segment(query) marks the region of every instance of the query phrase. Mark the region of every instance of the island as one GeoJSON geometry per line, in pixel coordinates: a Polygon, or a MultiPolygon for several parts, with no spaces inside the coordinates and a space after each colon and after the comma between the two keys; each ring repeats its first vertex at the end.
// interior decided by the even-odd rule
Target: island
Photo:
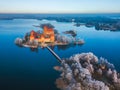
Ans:
{"type": "Polygon", "coordinates": [[[80,40],[73,37],[72,38],[67,36],[61,35],[55,31],[54,30],[54,26],[48,23],[46,24],[41,24],[40,27],[44,30],[42,31],[37,31],[37,32],[33,30],[28,33],[26,33],[25,37],[23,39],[19,38],[16,39],[15,42],[16,45],[21,46],[33,48],[36,48],[41,47],[41,48],[49,46],[62,45],[68,45],[72,44],[76,45],[80,45],[84,44],[84,40],[80,40]]]}

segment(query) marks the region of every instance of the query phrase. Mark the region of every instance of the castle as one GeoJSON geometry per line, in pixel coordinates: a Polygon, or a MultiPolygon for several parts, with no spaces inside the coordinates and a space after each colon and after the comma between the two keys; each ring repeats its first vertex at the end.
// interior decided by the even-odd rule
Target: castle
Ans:
{"type": "Polygon", "coordinates": [[[48,26],[44,26],[43,29],[43,33],[40,33],[40,34],[36,32],[33,30],[30,32],[30,41],[35,40],[36,40],[40,43],[45,43],[54,42],[55,40],[55,36],[53,28],[49,28],[48,26]]]}

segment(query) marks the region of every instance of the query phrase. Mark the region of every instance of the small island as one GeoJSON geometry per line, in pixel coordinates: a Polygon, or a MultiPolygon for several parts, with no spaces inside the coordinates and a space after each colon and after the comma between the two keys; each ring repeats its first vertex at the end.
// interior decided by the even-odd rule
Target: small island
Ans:
{"type": "Polygon", "coordinates": [[[41,48],[49,46],[62,45],[67,45],[71,44],[80,45],[84,44],[84,40],[79,40],[73,37],[72,38],[67,36],[60,35],[57,31],[54,30],[54,26],[48,23],[46,24],[41,24],[40,27],[44,30],[42,31],[37,31],[37,32],[33,30],[31,32],[27,33],[26,34],[24,38],[23,39],[19,38],[16,39],[15,42],[18,46],[22,46],[26,47],[35,48],[41,47],[41,48]]]}

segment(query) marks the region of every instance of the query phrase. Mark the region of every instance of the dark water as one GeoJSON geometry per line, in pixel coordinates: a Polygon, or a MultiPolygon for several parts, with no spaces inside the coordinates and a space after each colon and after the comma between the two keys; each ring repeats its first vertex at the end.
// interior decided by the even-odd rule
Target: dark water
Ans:
{"type": "Polygon", "coordinates": [[[117,70],[120,71],[120,32],[100,31],[96,31],[93,26],[93,28],[87,28],[83,26],[79,27],[77,27],[73,26],[73,23],[62,23],[54,21],[49,21],[45,20],[41,21],[29,19],[19,19],[15,20],[0,20],[0,90],[57,90],[55,83],[55,80],[59,77],[60,73],[54,70],[53,67],[59,64],[53,55],[46,49],[40,49],[36,52],[32,52],[29,48],[21,48],[15,45],[14,42],[15,38],[19,37],[23,37],[26,32],[28,32],[33,29],[35,30],[39,30],[39,28],[36,28],[31,25],[37,25],[41,23],[47,23],[49,22],[54,25],[57,30],[61,33],[66,30],[75,29],[78,33],[77,37],[85,40],[85,44],[81,46],[61,47],[63,48],[58,47],[54,47],[54,51],[62,58],[70,57],[72,55],[77,53],[88,52],[93,52],[96,56],[101,57],[101,56],[105,58],[110,62],[114,64],[117,70]]]}

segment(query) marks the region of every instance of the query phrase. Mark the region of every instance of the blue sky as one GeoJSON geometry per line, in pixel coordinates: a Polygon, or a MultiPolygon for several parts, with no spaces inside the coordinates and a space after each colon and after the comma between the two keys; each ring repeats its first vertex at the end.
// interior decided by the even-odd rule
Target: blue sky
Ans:
{"type": "Polygon", "coordinates": [[[120,0],[1,0],[0,3],[0,13],[120,13],[120,0]]]}

